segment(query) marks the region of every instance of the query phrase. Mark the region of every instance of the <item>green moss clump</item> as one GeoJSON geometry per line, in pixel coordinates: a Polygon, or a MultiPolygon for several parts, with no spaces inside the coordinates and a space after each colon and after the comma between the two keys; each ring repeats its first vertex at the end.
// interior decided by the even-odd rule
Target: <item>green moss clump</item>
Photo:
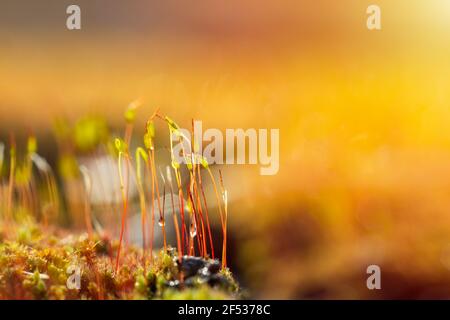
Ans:
{"type": "Polygon", "coordinates": [[[166,252],[161,251],[154,255],[151,265],[148,260],[144,266],[142,262],[142,250],[133,246],[126,246],[121,257],[122,264],[116,275],[114,268],[114,260],[118,242],[96,235],[90,238],[86,235],[75,236],[66,234],[60,231],[42,230],[34,224],[28,224],[15,231],[13,236],[5,237],[0,240],[0,299],[167,299],[234,299],[239,297],[239,287],[228,269],[219,271],[218,261],[186,256],[180,260],[173,249],[169,248],[166,252]]]}

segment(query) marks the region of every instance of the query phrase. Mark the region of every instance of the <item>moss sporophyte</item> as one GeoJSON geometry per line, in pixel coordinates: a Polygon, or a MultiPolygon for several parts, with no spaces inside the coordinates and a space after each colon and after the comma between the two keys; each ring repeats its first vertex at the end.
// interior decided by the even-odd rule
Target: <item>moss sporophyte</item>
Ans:
{"type": "Polygon", "coordinates": [[[54,169],[38,152],[37,138],[30,134],[25,152],[17,148],[15,136],[11,133],[8,145],[0,142],[0,299],[215,299],[239,297],[239,287],[227,267],[227,234],[228,198],[221,172],[217,183],[207,159],[198,153],[200,147],[194,142],[194,130],[187,133],[182,131],[177,123],[157,110],[149,117],[144,129],[143,145],[134,147],[133,130],[140,101],[134,101],[125,112],[125,131],[122,137],[111,138],[108,128],[99,117],[85,117],[72,128],[67,121],[59,119],[54,128],[58,145],[58,171],[54,169]],[[107,193],[105,185],[98,182],[98,175],[89,164],[81,161],[79,154],[96,158],[102,153],[115,160],[117,174],[111,174],[111,181],[117,181],[120,192],[120,211],[111,203],[96,203],[98,185],[103,186],[101,191],[107,193]],[[222,240],[221,261],[217,260],[213,240],[215,236],[210,225],[212,210],[208,207],[202,171],[208,176],[214,192],[222,240]],[[155,143],[156,134],[155,121],[160,121],[168,126],[170,146],[170,165],[157,166],[155,143]],[[135,228],[129,225],[129,216],[137,211],[140,215],[140,244],[133,244],[129,237],[135,228]],[[181,151],[183,162],[176,157],[175,138],[184,141],[181,151]],[[155,251],[155,236],[161,234],[162,248],[155,251]],[[134,205],[130,190],[137,190],[138,204],[134,205]],[[171,223],[175,241],[168,235],[168,227],[171,223]],[[97,216],[99,205],[102,212],[106,212],[107,218],[97,216]],[[160,229],[155,229],[156,222],[160,229]]]}

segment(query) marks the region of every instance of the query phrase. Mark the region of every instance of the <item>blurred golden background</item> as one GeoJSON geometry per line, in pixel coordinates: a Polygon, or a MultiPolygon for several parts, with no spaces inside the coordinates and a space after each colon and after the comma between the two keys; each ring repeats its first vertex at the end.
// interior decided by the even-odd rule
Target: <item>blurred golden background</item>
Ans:
{"type": "Polygon", "coordinates": [[[224,169],[232,203],[230,207],[230,259],[239,279],[253,298],[450,298],[450,2],[443,0],[417,1],[376,1],[382,11],[382,31],[369,31],[366,27],[366,7],[374,2],[350,0],[336,1],[312,0],[280,1],[200,1],[188,4],[182,1],[75,1],[81,8],[82,30],[70,31],[65,28],[67,1],[28,2],[21,0],[0,2],[0,134],[5,140],[9,131],[21,133],[27,128],[36,132],[50,158],[54,142],[48,135],[55,117],[62,116],[75,119],[90,113],[104,115],[116,128],[123,124],[123,111],[130,101],[140,97],[144,103],[138,114],[137,126],[143,130],[148,116],[157,108],[188,127],[192,118],[203,120],[204,128],[280,128],[280,170],[276,176],[260,176],[257,166],[229,166],[224,169]],[[382,290],[369,291],[366,287],[366,266],[379,264],[382,271],[382,290]]]}

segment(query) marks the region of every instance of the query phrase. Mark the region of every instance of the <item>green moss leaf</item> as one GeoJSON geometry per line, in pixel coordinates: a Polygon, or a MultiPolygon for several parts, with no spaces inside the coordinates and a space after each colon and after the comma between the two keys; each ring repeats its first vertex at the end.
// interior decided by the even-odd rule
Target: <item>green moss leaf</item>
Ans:
{"type": "Polygon", "coordinates": [[[27,142],[27,150],[28,154],[31,154],[37,152],[37,140],[35,136],[29,136],[27,142]]]}
{"type": "Polygon", "coordinates": [[[115,146],[117,151],[121,153],[126,153],[128,149],[128,147],[126,143],[123,139],[119,138],[116,138],[115,141],[115,146]]]}

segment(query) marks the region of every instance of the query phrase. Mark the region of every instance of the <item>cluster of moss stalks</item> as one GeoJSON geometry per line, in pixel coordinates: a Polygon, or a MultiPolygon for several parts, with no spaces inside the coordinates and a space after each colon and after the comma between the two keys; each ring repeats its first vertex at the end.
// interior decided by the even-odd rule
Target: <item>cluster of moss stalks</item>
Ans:
{"type": "MultiPolygon", "coordinates": [[[[3,165],[5,144],[0,143],[0,232],[3,222],[3,232],[0,236],[0,299],[113,299],[232,298],[237,296],[238,288],[227,268],[227,238],[228,198],[220,169],[218,185],[209,167],[208,162],[195,145],[193,127],[190,133],[183,130],[171,119],[156,111],[148,118],[142,140],[144,147],[131,148],[136,110],[142,103],[137,100],[130,104],[124,114],[126,124],[123,136],[112,139],[105,122],[96,118],[80,120],[74,128],[63,121],[55,127],[58,146],[58,166],[63,188],[59,188],[57,176],[48,162],[37,153],[37,140],[32,134],[28,137],[26,153],[22,157],[17,154],[15,136],[11,132],[8,169],[3,165]],[[112,218],[112,226],[99,226],[91,199],[93,179],[89,168],[78,163],[77,156],[88,157],[106,156],[117,160],[117,169],[121,198],[120,222],[112,218]],[[207,201],[201,175],[203,169],[211,181],[217,203],[222,233],[221,264],[215,258],[207,201]],[[141,221],[142,248],[133,247],[127,243],[129,209],[132,199],[128,197],[133,173],[136,178],[141,221]],[[169,130],[171,166],[166,166],[166,176],[160,169],[158,174],[155,157],[155,120],[163,121],[169,130]],[[88,234],[77,237],[63,232],[57,226],[63,211],[76,231],[83,225],[88,234]],[[161,228],[164,249],[156,255],[153,251],[156,221],[161,228]],[[167,244],[166,223],[173,221],[177,243],[175,250],[167,244]],[[96,233],[115,234],[111,231],[118,223],[121,233],[116,241],[96,233]],[[166,194],[170,195],[172,214],[166,218],[166,194]],[[182,184],[182,167],[189,176],[187,185],[182,184]],[[62,209],[60,203],[65,203],[67,208],[62,209]]],[[[113,213],[114,209],[104,204],[103,213],[113,213]]]]}
{"type": "Polygon", "coordinates": [[[95,234],[89,236],[85,234],[75,236],[64,231],[42,227],[34,223],[25,223],[11,234],[4,229],[0,233],[0,299],[150,299],[231,299],[239,297],[239,288],[228,269],[223,269],[217,260],[189,256],[177,257],[176,250],[169,248],[152,254],[151,261],[142,262],[143,253],[141,249],[131,245],[124,246],[122,267],[115,273],[113,254],[117,251],[118,242],[95,234]],[[74,279],[75,286],[67,285],[74,279]],[[79,274],[78,287],[75,277],[79,274]]]}

